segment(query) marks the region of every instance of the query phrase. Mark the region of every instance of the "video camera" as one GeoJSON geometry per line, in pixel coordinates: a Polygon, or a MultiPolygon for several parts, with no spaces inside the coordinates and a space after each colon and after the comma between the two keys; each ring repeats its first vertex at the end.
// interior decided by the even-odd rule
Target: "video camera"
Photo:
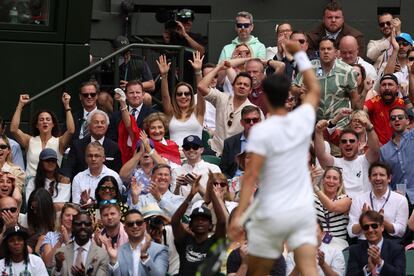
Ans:
{"type": "Polygon", "coordinates": [[[176,22],[177,21],[183,22],[190,21],[188,20],[194,21],[195,17],[194,16],[194,11],[193,11],[189,9],[173,10],[168,10],[163,8],[159,10],[158,10],[155,15],[156,20],[160,23],[164,23],[165,25],[165,29],[170,31],[174,31],[176,30],[178,26],[176,22]]]}

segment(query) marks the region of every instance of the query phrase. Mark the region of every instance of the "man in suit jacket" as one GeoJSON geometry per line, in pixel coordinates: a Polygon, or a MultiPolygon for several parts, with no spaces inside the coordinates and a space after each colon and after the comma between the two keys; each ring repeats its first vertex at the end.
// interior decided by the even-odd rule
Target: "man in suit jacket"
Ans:
{"type": "Polygon", "coordinates": [[[102,276],[107,275],[107,272],[109,260],[108,256],[105,250],[94,244],[91,238],[93,231],[92,221],[88,214],[84,212],[82,212],[73,217],[72,226],[72,232],[74,236],[74,241],[63,247],[58,250],[55,255],[55,263],[52,271],[52,275],[57,276],[79,276],[83,275],[94,276],[102,276]]]}
{"type": "MultiPolygon", "coordinates": [[[[128,82],[125,89],[126,93],[126,97],[128,102],[128,109],[130,114],[135,117],[137,125],[140,129],[143,129],[143,121],[147,116],[156,111],[152,108],[147,106],[143,103],[145,93],[141,81],[133,80],[128,82]]],[[[119,124],[122,120],[121,111],[115,111],[111,116],[110,123],[107,136],[111,139],[116,142],[118,141],[118,128],[119,124]]]]}
{"type": "Polygon", "coordinates": [[[88,167],[85,160],[85,152],[87,145],[91,142],[98,141],[104,147],[106,159],[104,165],[113,170],[119,172],[122,164],[121,159],[121,154],[117,143],[104,136],[108,130],[109,118],[105,112],[100,110],[95,110],[88,115],[88,123],[90,135],[87,136],[82,139],[73,142],[70,148],[68,159],[62,170],[65,175],[72,178],[80,172],[85,170],[88,167]]]}
{"type": "Polygon", "coordinates": [[[138,210],[132,209],[126,213],[125,220],[125,229],[128,235],[129,241],[116,250],[113,246],[110,239],[105,236],[101,236],[101,240],[110,257],[110,262],[109,269],[111,275],[122,276],[126,275],[133,276],[163,276],[166,274],[168,266],[168,249],[166,246],[153,242],[149,234],[145,234],[146,224],[141,213],[138,210]],[[138,257],[139,262],[133,258],[138,257]]]}
{"type": "Polygon", "coordinates": [[[235,159],[238,154],[244,151],[247,141],[248,134],[251,127],[255,124],[261,121],[260,110],[258,107],[251,105],[247,105],[242,109],[241,114],[241,118],[240,122],[244,129],[244,131],[238,134],[232,136],[224,140],[224,144],[223,151],[221,158],[220,168],[223,173],[228,177],[226,178],[231,178],[235,176],[238,169],[238,165],[235,159]]]}
{"type": "Polygon", "coordinates": [[[336,1],[330,1],[327,5],[324,10],[323,22],[314,29],[308,33],[308,45],[309,43],[308,54],[313,56],[319,49],[319,44],[322,38],[327,37],[335,40],[337,46],[340,40],[344,36],[350,35],[356,38],[358,42],[358,55],[364,57],[365,55],[365,47],[363,35],[360,31],[344,23],[344,17],[343,13],[342,8],[336,1]]]}
{"type": "Polygon", "coordinates": [[[369,210],[362,213],[359,220],[360,225],[364,232],[367,241],[362,241],[355,245],[352,245],[349,249],[349,257],[347,271],[347,275],[374,275],[376,272],[376,275],[405,275],[405,269],[406,267],[404,247],[389,240],[383,238],[382,234],[384,230],[384,218],[382,214],[372,210],[369,210]]]}

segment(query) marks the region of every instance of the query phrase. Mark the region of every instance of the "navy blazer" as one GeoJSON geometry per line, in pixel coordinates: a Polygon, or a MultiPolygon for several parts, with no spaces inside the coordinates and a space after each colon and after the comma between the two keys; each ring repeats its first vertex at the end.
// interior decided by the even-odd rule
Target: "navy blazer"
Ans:
{"type": "MultiPolygon", "coordinates": [[[[79,139],[72,142],[68,156],[67,162],[64,163],[64,167],[62,168],[62,172],[64,175],[73,179],[78,173],[87,169],[87,165],[85,159],[85,151],[87,146],[91,141],[91,136],[89,135],[81,139],[79,139]]],[[[105,152],[106,159],[104,165],[113,170],[119,173],[120,169],[122,165],[121,154],[118,145],[113,141],[107,137],[105,137],[103,145],[105,152]]]]}
{"type": "MultiPolygon", "coordinates": [[[[384,238],[383,243],[381,250],[381,258],[385,261],[381,271],[380,275],[388,276],[390,275],[397,276],[401,275],[401,276],[405,275],[406,267],[405,251],[403,246],[384,238]]],[[[353,276],[361,275],[362,276],[364,275],[363,268],[368,262],[368,256],[367,252],[368,246],[368,242],[364,240],[356,244],[349,247],[349,257],[348,262],[347,271],[346,275],[353,276]]]]}
{"type": "Polygon", "coordinates": [[[240,153],[241,151],[241,143],[240,139],[242,136],[243,132],[240,133],[232,136],[224,140],[224,143],[223,150],[221,158],[221,162],[219,166],[221,170],[227,177],[228,178],[233,178],[238,168],[238,166],[235,160],[236,155],[240,153]]]}
{"type": "MultiPolygon", "coordinates": [[[[110,117],[110,124],[106,136],[110,138],[112,140],[116,142],[118,141],[118,126],[120,122],[122,119],[121,111],[117,111],[113,112],[110,117]]],[[[156,112],[156,110],[143,104],[136,121],[137,125],[140,129],[143,129],[143,122],[146,117],[150,114],[154,112],[156,112]]]]}
{"type": "MultiPolygon", "coordinates": [[[[169,261],[168,248],[165,246],[151,241],[151,244],[147,251],[149,258],[144,265],[140,260],[139,263],[139,275],[146,276],[162,276],[166,275],[168,268],[169,261]]],[[[132,250],[129,241],[121,246],[118,250],[118,265],[115,265],[115,267],[109,266],[110,275],[119,276],[133,275],[133,262],[138,260],[133,260],[132,250]]]]}
{"type": "Polygon", "coordinates": [[[82,124],[84,119],[83,118],[83,107],[82,110],[79,111],[75,113],[73,113],[73,118],[75,126],[75,132],[72,137],[72,141],[79,139],[80,132],[82,124]]]}

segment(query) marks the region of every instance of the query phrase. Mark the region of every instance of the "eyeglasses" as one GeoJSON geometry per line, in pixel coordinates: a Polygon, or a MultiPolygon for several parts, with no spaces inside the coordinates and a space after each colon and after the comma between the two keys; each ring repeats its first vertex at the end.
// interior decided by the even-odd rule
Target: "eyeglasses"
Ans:
{"type": "Polygon", "coordinates": [[[397,114],[399,115],[390,115],[390,121],[396,121],[398,118],[398,120],[402,120],[405,119],[405,115],[401,114],[397,114]]]}
{"type": "Polygon", "coordinates": [[[126,221],[125,224],[127,227],[131,227],[135,226],[135,225],[139,227],[143,225],[144,224],[144,220],[137,220],[135,221],[126,221]]]}
{"type": "Polygon", "coordinates": [[[223,187],[227,187],[227,182],[213,182],[214,187],[215,186],[220,185],[220,187],[225,188],[223,187]]]}
{"type": "Polygon", "coordinates": [[[299,39],[297,41],[301,44],[303,44],[307,41],[304,39],[299,39]]]}
{"type": "Polygon", "coordinates": [[[374,223],[370,224],[366,224],[362,226],[362,228],[364,231],[368,231],[370,227],[375,230],[376,229],[380,226],[378,225],[380,224],[374,223]]]}
{"type": "Polygon", "coordinates": [[[236,23],[236,27],[240,29],[245,29],[249,28],[252,24],[250,23],[236,23]]]}
{"type": "Polygon", "coordinates": [[[92,226],[92,222],[80,221],[73,221],[73,223],[75,226],[79,226],[86,225],[84,226],[88,227],[92,226]]]}
{"type": "Polygon", "coordinates": [[[191,92],[176,92],[176,96],[179,97],[183,96],[183,94],[186,98],[187,97],[191,96],[191,92]]]}
{"type": "Polygon", "coordinates": [[[243,121],[245,124],[249,124],[254,123],[254,124],[259,122],[260,120],[260,118],[244,118],[243,121]]]}
{"type": "Polygon", "coordinates": [[[0,149],[5,150],[3,149],[7,149],[10,147],[6,144],[0,144],[0,149]]]}
{"type": "Polygon", "coordinates": [[[113,186],[100,186],[99,189],[103,191],[107,191],[111,192],[115,191],[115,187],[113,186]]]}
{"type": "Polygon", "coordinates": [[[380,22],[379,25],[381,28],[385,27],[385,25],[389,27],[390,25],[391,27],[391,21],[388,21],[384,22],[380,22]]]}
{"type": "Polygon", "coordinates": [[[356,141],[356,139],[341,139],[340,142],[342,144],[348,144],[346,143],[354,144],[356,141]]]}
{"type": "MultiPolygon", "coordinates": [[[[411,56],[409,57],[408,58],[409,61],[414,61],[414,56],[411,56]]],[[[0,146],[0,148],[1,148],[1,147],[0,146]]]]}
{"type": "Polygon", "coordinates": [[[408,42],[404,40],[399,40],[398,43],[400,46],[404,46],[405,47],[410,46],[412,45],[408,42]]]}
{"type": "Polygon", "coordinates": [[[94,98],[97,94],[98,93],[81,93],[82,97],[87,98],[92,97],[90,98],[94,98]]]}
{"type": "Polygon", "coordinates": [[[2,208],[1,207],[0,212],[4,212],[8,211],[12,213],[15,213],[17,211],[17,207],[13,207],[9,208],[2,208]]]}
{"type": "Polygon", "coordinates": [[[183,149],[186,151],[189,151],[190,149],[197,150],[201,147],[200,146],[195,144],[185,144],[187,145],[183,145],[183,149]]]}
{"type": "Polygon", "coordinates": [[[229,115],[229,119],[227,123],[228,127],[231,127],[232,125],[232,121],[234,117],[234,113],[232,111],[229,115]]]}

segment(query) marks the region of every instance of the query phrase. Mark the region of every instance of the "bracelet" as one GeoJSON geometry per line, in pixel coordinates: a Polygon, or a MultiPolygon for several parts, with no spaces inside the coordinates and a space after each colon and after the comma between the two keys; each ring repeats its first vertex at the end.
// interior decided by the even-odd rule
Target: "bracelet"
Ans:
{"type": "Polygon", "coordinates": [[[128,109],[128,107],[126,106],[122,108],[120,108],[120,111],[124,111],[128,109]]]}
{"type": "Polygon", "coordinates": [[[153,147],[148,154],[150,156],[152,156],[153,155],[155,151],[153,147]]]}
{"type": "Polygon", "coordinates": [[[200,70],[196,71],[193,73],[196,75],[202,75],[202,71],[200,70]]]}
{"type": "Polygon", "coordinates": [[[65,108],[65,112],[71,111],[71,108],[67,108],[66,110],[65,108]]]}
{"type": "Polygon", "coordinates": [[[296,63],[300,72],[302,72],[312,68],[312,65],[307,55],[304,51],[298,51],[300,52],[296,52],[293,56],[296,63]]]}
{"type": "Polygon", "coordinates": [[[368,132],[371,132],[374,128],[374,127],[372,124],[370,128],[366,128],[367,133],[368,132]]]}

